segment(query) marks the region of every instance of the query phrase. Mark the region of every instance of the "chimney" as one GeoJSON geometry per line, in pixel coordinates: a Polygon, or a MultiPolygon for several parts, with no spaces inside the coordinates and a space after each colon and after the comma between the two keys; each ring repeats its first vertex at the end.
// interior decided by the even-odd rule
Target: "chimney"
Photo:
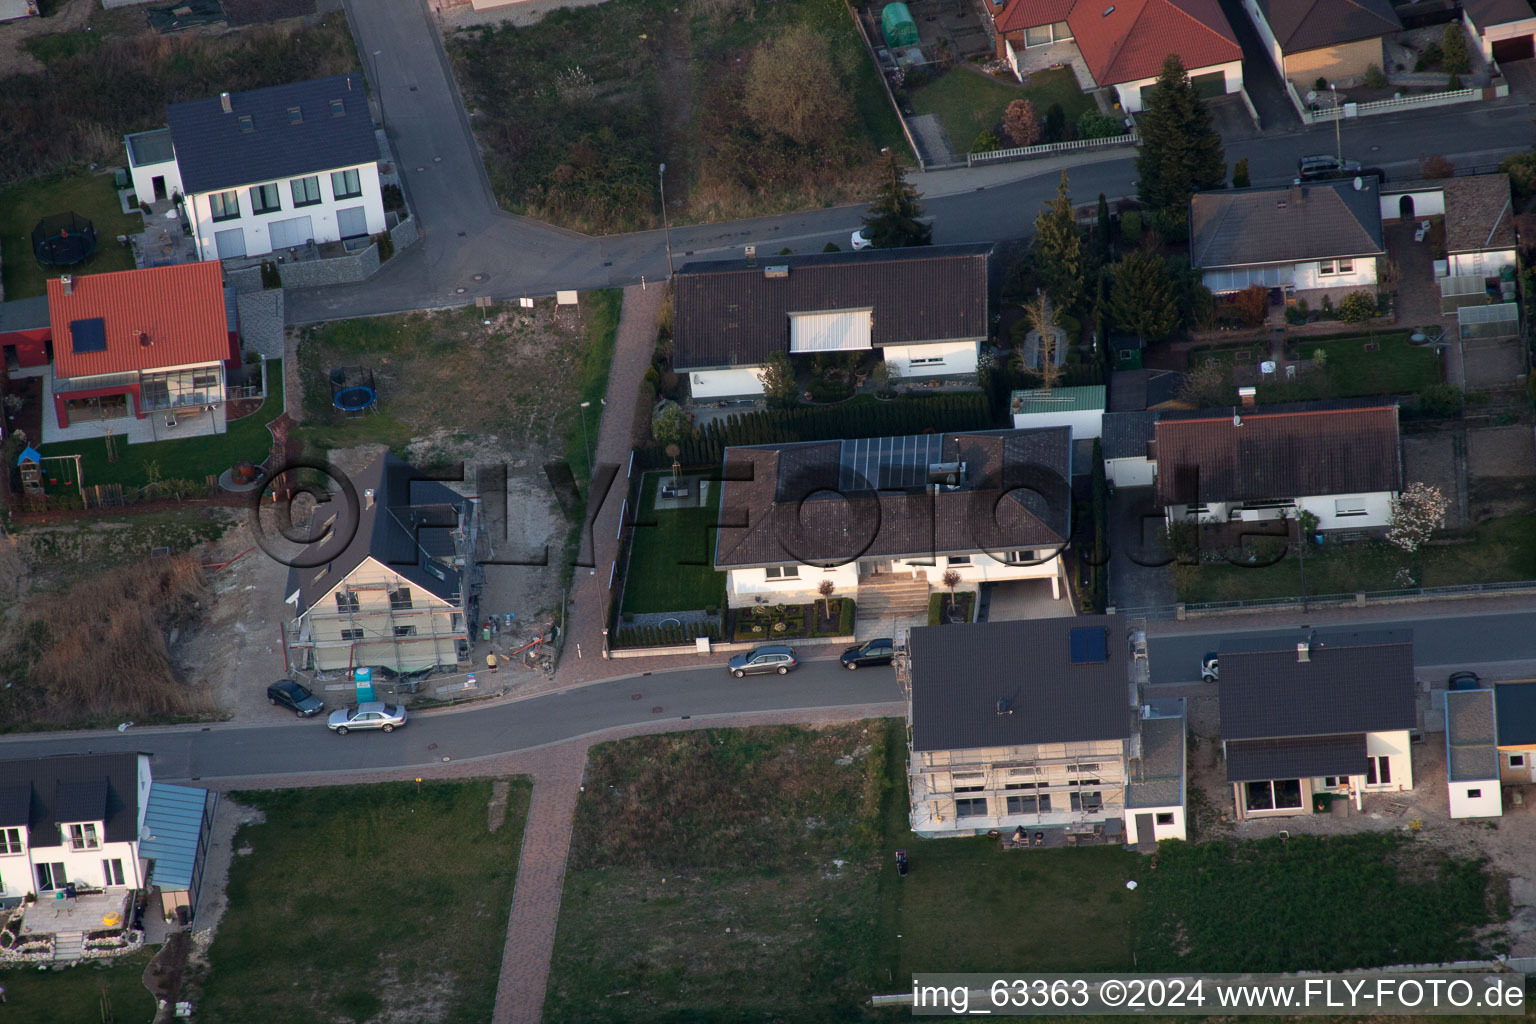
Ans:
{"type": "Polygon", "coordinates": [[[66,274],[60,276],[60,281],[62,293],[67,296],[72,294],[72,275],[66,274]]]}
{"type": "Polygon", "coordinates": [[[756,245],[745,245],[745,261],[749,267],[755,267],[756,263],[757,248],[756,245]]]}
{"type": "Polygon", "coordinates": [[[150,336],[145,332],[141,330],[134,330],[134,336],[138,344],[142,347],[147,347],[152,344],[150,336]]]}
{"type": "Polygon", "coordinates": [[[1310,660],[1310,642],[1303,641],[1297,643],[1297,659],[1298,663],[1308,663],[1310,660]]]}
{"type": "Polygon", "coordinates": [[[1238,391],[1242,407],[1250,409],[1256,407],[1256,387],[1241,387],[1238,391]]]}
{"type": "Polygon", "coordinates": [[[371,509],[374,507],[375,495],[374,489],[369,488],[364,491],[364,509],[371,509]]]}
{"type": "Polygon", "coordinates": [[[225,114],[232,113],[232,105],[230,93],[223,91],[220,95],[221,108],[225,114]]]}

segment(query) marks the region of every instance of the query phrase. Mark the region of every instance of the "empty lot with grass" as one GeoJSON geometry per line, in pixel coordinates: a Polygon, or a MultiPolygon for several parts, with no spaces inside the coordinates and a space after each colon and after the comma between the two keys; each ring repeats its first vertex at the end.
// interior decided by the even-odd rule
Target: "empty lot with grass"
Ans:
{"type": "Polygon", "coordinates": [[[322,1020],[460,1024],[491,1020],[530,787],[524,778],[509,781],[504,822],[492,832],[487,816],[496,783],[489,779],[461,782],[391,783],[318,789],[235,793],[233,799],[264,812],[265,822],[242,827],[234,844],[251,852],[233,859],[228,884],[228,906],[209,952],[210,969],[197,1002],[200,1022],[246,1024],[258,1006],[262,1022],[304,1024],[322,1020]]]}

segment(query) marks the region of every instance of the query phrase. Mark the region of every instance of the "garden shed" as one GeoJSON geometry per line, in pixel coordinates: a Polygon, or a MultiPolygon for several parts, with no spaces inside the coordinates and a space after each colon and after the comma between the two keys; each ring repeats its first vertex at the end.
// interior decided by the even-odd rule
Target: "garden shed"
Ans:
{"type": "Polygon", "coordinates": [[[888,46],[893,49],[905,48],[919,45],[919,34],[918,27],[905,2],[894,2],[884,6],[881,17],[882,31],[888,46]]]}

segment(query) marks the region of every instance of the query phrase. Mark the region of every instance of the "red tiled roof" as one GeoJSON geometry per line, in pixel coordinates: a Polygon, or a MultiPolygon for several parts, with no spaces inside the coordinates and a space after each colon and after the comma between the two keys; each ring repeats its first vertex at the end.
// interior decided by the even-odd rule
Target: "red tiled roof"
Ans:
{"type": "Polygon", "coordinates": [[[1076,0],[1009,0],[1003,5],[994,0],[986,0],[988,11],[992,15],[996,29],[1002,33],[1014,32],[1067,20],[1076,0]]]}
{"type": "Polygon", "coordinates": [[[1081,0],[1067,18],[1078,47],[1095,81],[1102,87],[1157,77],[1168,54],[1177,54],[1188,71],[1241,60],[1242,51],[1217,0],[1081,0]]]}
{"type": "Polygon", "coordinates": [[[68,378],[222,361],[231,356],[221,263],[208,262],[73,277],[71,294],[66,295],[59,278],[48,279],[47,286],[56,376],[68,378]],[[72,343],[71,322],[99,318],[104,321],[105,347],[99,351],[76,352],[72,343]]]}

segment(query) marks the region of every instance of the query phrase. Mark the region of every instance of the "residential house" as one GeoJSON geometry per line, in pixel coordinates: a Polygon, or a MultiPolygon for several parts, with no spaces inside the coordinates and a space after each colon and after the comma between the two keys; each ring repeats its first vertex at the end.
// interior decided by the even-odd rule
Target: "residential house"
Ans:
{"type": "Polygon", "coordinates": [[[1156,410],[1136,412],[1112,412],[1104,415],[1101,449],[1107,481],[1116,487],[1136,487],[1151,486],[1155,483],[1156,465],[1155,427],[1160,415],[1156,410]]]}
{"type": "Polygon", "coordinates": [[[1340,402],[1276,406],[1254,409],[1165,412],[1155,425],[1157,500],[1171,523],[1185,519],[1206,523],[1254,523],[1295,518],[1304,510],[1317,518],[1319,531],[1373,529],[1389,525],[1392,499],[1402,490],[1403,474],[1396,403],[1340,402]]]}
{"type": "Polygon", "coordinates": [[[1183,397],[1185,374],[1179,371],[1158,369],[1126,369],[1113,372],[1109,388],[1107,408],[1109,412],[1135,412],[1147,410],[1190,409],[1194,406],[1183,397]]]}
{"type": "Polygon", "coordinates": [[[1301,99],[1314,90],[1318,77],[1337,85],[1352,84],[1363,78],[1371,66],[1387,70],[1385,40],[1404,29],[1389,0],[1243,0],[1243,4],[1282,79],[1288,79],[1301,99]]]}
{"type": "Polygon", "coordinates": [[[969,836],[1021,828],[1080,829],[1093,823],[1133,844],[1184,838],[1185,730],[1181,701],[1140,709],[1123,619],[1116,616],[1088,616],[925,627],[913,630],[909,640],[909,775],[912,830],[924,837],[969,836]]]}
{"type": "Polygon", "coordinates": [[[310,525],[310,542],[290,562],[286,599],[296,615],[287,632],[294,661],[298,668],[328,671],[375,666],[401,673],[466,662],[470,648],[470,625],[476,622],[483,568],[477,567],[474,555],[478,524],[476,502],[431,479],[393,455],[385,452],[352,478],[353,489],[318,505],[310,525]]]}
{"type": "Polygon", "coordinates": [[[45,366],[50,362],[52,336],[47,295],[0,303],[0,348],[3,352],[4,366],[8,372],[45,366]]]}
{"type": "Polygon", "coordinates": [[[37,0],[0,0],[0,23],[39,15],[37,0]]]}
{"type": "Polygon", "coordinates": [[[1501,64],[1536,57],[1536,15],[1528,0],[1463,0],[1462,16],[1467,29],[1478,42],[1485,58],[1501,64]]]}
{"type": "Polygon", "coordinates": [[[1493,689],[1485,689],[1465,691],[1446,691],[1445,698],[1447,787],[1450,818],[1497,817],[1503,815],[1500,782],[1500,754],[1498,749],[1493,689]]]}
{"type": "Polygon", "coordinates": [[[1496,683],[1494,687],[1496,707],[1497,740],[1500,760],[1499,777],[1503,785],[1522,786],[1536,784],[1536,681],[1496,683]]]}
{"type": "Polygon", "coordinates": [[[687,376],[694,400],[763,394],[760,372],[772,354],[856,356],[865,352],[882,359],[900,379],[976,374],[980,344],[989,337],[988,266],[991,243],[756,258],[687,263],[674,277],[673,367],[687,376]]]}
{"type": "MultiPolygon", "coordinates": [[[[208,417],[202,426],[222,430],[227,371],[240,368],[240,343],[237,331],[232,331],[219,263],[158,267],[83,276],[66,275],[46,281],[53,367],[46,380],[46,398],[52,402],[55,422],[44,421],[44,441],[100,435],[110,429],[118,434],[133,433],[132,422],[154,416],[155,437],[177,436],[178,416],[208,417]],[[70,427],[84,427],[88,433],[67,433],[70,427]]],[[[192,429],[191,423],[178,432],[183,436],[192,429]]]]}
{"type": "Polygon", "coordinates": [[[1131,0],[1108,5],[1076,0],[984,0],[993,21],[998,57],[1006,61],[1022,81],[1032,72],[1063,63],[1072,65],[1082,88],[1113,88],[1120,106],[1127,112],[1141,111],[1168,55],[1179,55],[1195,88],[1205,97],[1236,93],[1243,89],[1241,48],[1217,0],[1131,0]]]}
{"type": "Polygon", "coordinates": [[[1379,631],[1316,636],[1291,645],[1275,639],[1224,642],[1219,649],[1221,677],[1219,692],[1220,732],[1228,782],[1232,784],[1237,820],[1312,813],[1318,795],[1351,800],[1358,811],[1364,794],[1412,790],[1411,731],[1418,727],[1411,631],[1379,631]]]}
{"type": "Polygon", "coordinates": [[[1386,254],[1375,179],[1363,178],[1270,188],[1232,189],[1194,194],[1190,206],[1191,266],[1202,271],[1202,281],[1217,295],[1234,293],[1256,285],[1319,305],[1324,293],[1336,299],[1360,287],[1374,291],[1377,280],[1377,259],[1386,254]]]}
{"type": "Polygon", "coordinates": [[[1102,385],[1082,386],[1060,387],[1049,390],[1022,390],[1012,392],[1010,404],[1014,428],[1029,429],[1057,426],[1071,427],[1074,441],[1101,437],[1105,403],[1106,388],[1102,385]]]}
{"type": "Polygon", "coordinates": [[[900,578],[940,587],[946,571],[955,570],[969,589],[983,582],[1033,580],[1049,582],[1053,599],[1061,597],[1065,577],[1059,556],[1071,533],[1072,430],[1062,427],[733,447],[726,450],[714,566],[725,573],[728,606],[815,601],[821,581],[832,580],[840,597],[857,597],[861,588],[900,578]]]}
{"type": "Polygon", "coordinates": [[[1420,221],[1434,218],[1444,225],[1444,259],[1436,261],[1436,277],[1480,278],[1475,290],[1482,295],[1485,281],[1498,278],[1502,270],[1516,268],[1515,212],[1508,174],[1500,173],[1394,183],[1381,188],[1380,214],[1383,221],[1420,221]]]}
{"type": "Polygon", "coordinates": [[[251,256],[379,234],[387,228],[377,167],[379,151],[362,76],[355,73],[169,105],[166,129],[126,137],[132,183],[141,202],[180,196],[201,259],[208,260],[251,256]]]}

